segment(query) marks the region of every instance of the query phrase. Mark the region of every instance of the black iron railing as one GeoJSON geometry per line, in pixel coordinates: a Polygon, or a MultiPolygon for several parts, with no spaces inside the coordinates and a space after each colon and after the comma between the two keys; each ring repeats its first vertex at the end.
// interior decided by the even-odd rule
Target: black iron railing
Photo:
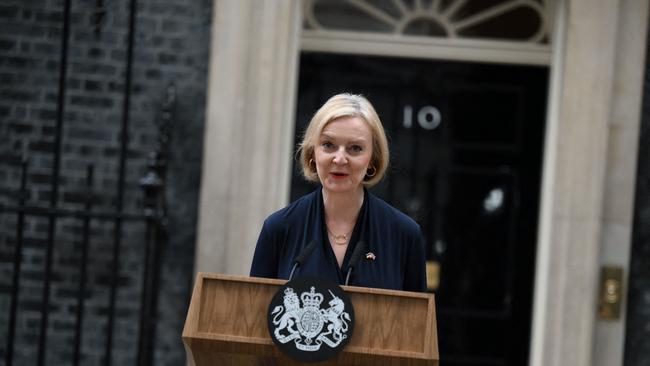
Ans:
{"type": "MultiPolygon", "coordinates": [[[[113,211],[99,211],[93,209],[94,193],[94,165],[88,165],[86,172],[83,202],[83,209],[73,209],[57,207],[56,201],[48,207],[27,204],[29,164],[26,158],[22,163],[20,185],[15,205],[7,204],[0,204],[0,215],[17,215],[15,245],[13,249],[13,262],[7,337],[5,349],[5,366],[12,366],[14,359],[14,347],[18,314],[19,291],[21,284],[21,265],[23,261],[24,234],[27,222],[30,217],[47,217],[51,227],[55,227],[57,220],[64,218],[78,219],[81,224],[81,249],[79,265],[79,281],[77,291],[72,365],[79,365],[81,358],[81,349],[82,329],[87,283],[86,275],[89,256],[88,249],[92,238],[90,234],[93,223],[102,222],[114,222],[115,226],[113,243],[119,247],[121,234],[121,223],[125,221],[142,223],[145,232],[144,259],[142,267],[143,284],[141,297],[137,359],[137,365],[150,365],[152,360],[159,281],[159,270],[161,266],[161,248],[167,240],[166,221],[165,180],[170,138],[169,134],[172,121],[175,102],[175,89],[169,86],[161,114],[158,144],[155,152],[151,153],[148,160],[148,170],[139,182],[143,193],[143,211],[139,213],[122,212],[120,205],[113,211]]],[[[52,252],[55,244],[55,231],[50,229],[48,234],[45,275],[43,283],[42,316],[40,324],[38,350],[38,365],[44,365],[47,346],[47,310],[49,302],[52,252]]],[[[118,272],[119,251],[114,248],[112,262],[112,276],[107,318],[108,324],[106,338],[104,362],[110,362],[112,351],[112,332],[115,313],[115,294],[118,289],[118,272]]],[[[124,179],[123,173],[119,176],[124,179]]]]}
{"type": "MultiPolygon", "coordinates": [[[[166,220],[165,183],[171,128],[176,98],[175,87],[167,88],[157,127],[159,132],[157,146],[148,158],[148,168],[139,183],[142,190],[143,206],[141,212],[125,212],[125,206],[127,159],[131,102],[133,56],[135,36],[137,0],[129,0],[129,18],[126,51],[121,123],[115,197],[115,204],[110,210],[98,209],[95,204],[99,191],[95,179],[95,165],[87,165],[81,208],[71,208],[60,203],[62,133],[65,121],[67,90],[69,45],[71,20],[71,0],[65,0],[63,4],[63,14],[58,76],[57,105],[49,189],[50,195],[46,205],[32,204],[28,202],[30,163],[28,158],[23,159],[20,169],[20,186],[14,199],[0,204],[0,214],[16,217],[15,240],[10,248],[13,256],[6,343],[4,347],[4,365],[10,366],[14,365],[20,307],[21,279],[21,268],[24,264],[25,235],[31,220],[47,219],[47,235],[44,248],[44,265],[42,281],[42,291],[39,305],[38,336],[34,343],[37,348],[36,365],[41,366],[46,364],[49,319],[52,303],[53,256],[58,237],[57,224],[64,218],[78,220],[81,226],[79,251],[78,278],[74,311],[74,333],[72,345],[71,363],[78,366],[81,362],[84,316],[87,294],[93,284],[87,279],[88,264],[93,254],[88,251],[93,241],[92,230],[95,225],[112,224],[112,241],[110,250],[108,290],[104,352],[102,363],[110,365],[113,359],[117,296],[119,285],[123,229],[125,223],[140,225],[144,233],[143,261],[136,365],[150,365],[152,361],[161,260],[161,251],[167,240],[166,220]]],[[[100,36],[105,12],[103,1],[97,0],[94,30],[96,37],[100,36]]]]}
{"type": "MultiPolygon", "coordinates": [[[[159,172],[165,169],[164,162],[159,158],[163,155],[157,152],[150,163],[150,169],[140,183],[145,197],[145,206],[142,213],[136,214],[113,211],[93,211],[93,165],[88,166],[86,176],[86,186],[83,209],[66,209],[26,205],[27,188],[26,184],[29,171],[28,161],[23,161],[21,168],[21,183],[16,205],[0,205],[0,215],[16,215],[17,219],[11,286],[8,328],[5,349],[5,366],[13,366],[14,347],[19,307],[19,291],[21,287],[21,265],[23,260],[22,251],[25,244],[23,238],[27,220],[31,217],[48,217],[54,226],[57,220],[64,218],[76,218],[82,223],[81,240],[81,249],[79,265],[79,280],[77,292],[72,365],[79,365],[81,358],[81,345],[84,308],[87,289],[87,276],[88,250],[91,240],[90,230],[93,223],[99,222],[124,221],[138,222],[145,226],[145,251],[142,269],[143,273],[138,354],[138,365],[151,365],[158,290],[158,282],[160,263],[160,250],[167,237],[166,233],[164,195],[164,181],[159,172]]],[[[47,339],[39,339],[38,354],[46,355],[47,339]]],[[[118,281],[111,281],[110,292],[118,292],[118,281]]],[[[40,334],[47,334],[47,322],[41,321],[40,334]]],[[[104,360],[111,359],[112,348],[108,348],[104,360]]],[[[106,334],[106,344],[110,346],[112,334],[106,334]]],[[[45,363],[45,356],[40,356],[37,361],[39,365],[45,363]]],[[[46,279],[42,286],[51,287],[51,281],[46,279]]],[[[51,246],[48,250],[53,250],[55,241],[52,237],[51,246]]],[[[114,314],[108,314],[109,321],[114,321],[114,314]]],[[[44,296],[49,294],[49,289],[43,289],[44,296]]],[[[48,304],[47,298],[42,298],[42,304],[48,304]]],[[[114,307],[109,308],[114,312],[114,307]]]]}

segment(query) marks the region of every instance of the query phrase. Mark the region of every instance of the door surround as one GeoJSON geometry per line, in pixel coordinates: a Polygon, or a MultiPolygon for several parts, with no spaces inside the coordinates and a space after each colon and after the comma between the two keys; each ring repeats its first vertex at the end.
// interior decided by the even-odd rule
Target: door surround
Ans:
{"type": "MultiPolygon", "coordinates": [[[[612,259],[627,266],[636,163],[636,148],[641,100],[640,96],[645,54],[633,50],[645,50],[648,0],[567,0],[556,2],[550,52],[541,58],[539,49],[511,53],[527,64],[526,57],[535,58],[538,65],[548,62],[551,73],[544,154],[530,365],[592,365],[602,343],[599,333],[605,328],[595,317],[599,263],[612,259]],[[612,256],[607,248],[614,244],[622,249],[612,256]],[[624,62],[617,58],[626,55],[624,62]]],[[[290,178],[290,159],[292,155],[293,117],[298,69],[297,58],[301,50],[323,50],[326,43],[329,52],[336,52],[337,43],[351,52],[355,49],[372,54],[371,36],[363,43],[353,40],[320,39],[321,46],[315,46],[313,37],[302,36],[302,0],[214,0],[213,31],[197,246],[196,271],[246,274],[263,217],[287,203],[290,178]],[[241,26],[251,20],[263,25],[263,32],[241,26]],[[236,162],[224,157],[235,152],[236,162]]],[[[496,58],[500,53],[439,46],[437,58],[462,53],[465,61],[475,61],[483,53],[487,62],[507,62],[496,58]]],[[[424,57],[426,49],[421,43],[397,47],[407,57],[424,57]]],[[[622,344],[612,356],[622,361],[622,344]]],[[[624,318],[608,326],[623,328],[624,318]]]]}

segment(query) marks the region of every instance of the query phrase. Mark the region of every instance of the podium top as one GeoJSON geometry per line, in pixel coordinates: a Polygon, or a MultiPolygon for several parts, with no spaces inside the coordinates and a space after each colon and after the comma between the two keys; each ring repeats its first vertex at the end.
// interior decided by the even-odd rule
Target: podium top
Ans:
{"type": "MultiPolygon", "coordinates": [[[[273,296],[286,281],[274,279],[206,273],[198,273],[183,332],[183,338],[189,357],[197,365],[208,364],[215,358],[209,358],[208,354],[244,354],[283,360],[281,364],[296,364],[276,349],[268,333],[267,324],[267,313],[269,304],[273,296]]],[[[434,294],[348,286],[341,286],[347,292],[354,306],[356,317],[355,330],[349,345],[330,364],[373,365],[377,363],[401,365],[437,365],[439,360],[436,327],[434,294]]]]}

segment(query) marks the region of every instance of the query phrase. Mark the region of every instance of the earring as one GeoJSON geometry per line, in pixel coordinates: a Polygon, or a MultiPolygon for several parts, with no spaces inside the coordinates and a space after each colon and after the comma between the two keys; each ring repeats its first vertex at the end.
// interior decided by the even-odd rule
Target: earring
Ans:
{"type": "Polygon", "coordinates": [[[376,168],[373,166],[369,167],[366,173],[366,176],[371,178],[375,176],[377,172],[376,168]],[[372,174],[369,173],[370,168],[372,168],[372,174]]]}
{"type": "Polygon", "coordinates": [[[309,165],[312,166],[310,165],[314,164],[314,160],[312,159],[309,160],[309,165]]]}

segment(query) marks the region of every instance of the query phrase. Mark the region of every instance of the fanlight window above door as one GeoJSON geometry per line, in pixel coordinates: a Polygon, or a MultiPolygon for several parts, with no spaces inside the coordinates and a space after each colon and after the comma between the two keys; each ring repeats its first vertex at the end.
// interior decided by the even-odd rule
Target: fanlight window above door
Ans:
{"type": "Polygon", "coordinates": [[[548,0],[307,0],[304,5],[304,28],[312,32],[343,31],[378,33],[408,36],[433,37],[440,39],[462,39],[512,41],[533,44],[547,45],[550,39],[548,32],[550,20],[548,0]]]}

